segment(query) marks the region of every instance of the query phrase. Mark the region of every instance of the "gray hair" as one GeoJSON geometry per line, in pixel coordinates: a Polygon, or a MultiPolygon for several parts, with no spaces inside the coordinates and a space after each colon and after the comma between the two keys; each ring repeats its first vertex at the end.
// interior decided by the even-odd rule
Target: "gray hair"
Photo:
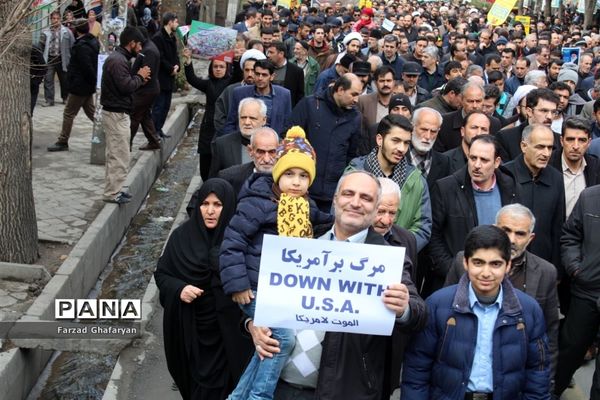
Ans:
{"type": "Polygon", "coordinates": [[[542,78],[546,78],[546,74],[544,71],[538,70],[530,70],[526,75],[524,79],[524,85],[531,85],[538,86],[534,83],[536,82],[542,78]]]}
{"type": "Polygon", "coordinates": [[[345,172],[340,178],[338,182],[336,187],[334,196],[337,196],[339,194],[339,190],[344,181],[348,176],[356,174],[362,174],[366,175],[376,182],[378,188],[377,193],[376,206],[378,206],[380,202],[382,193],[382,187],[380,181],[371,173],[367,171],[363,170],[351,170],[345,172]]]}
{"type": "Polygon", "coordinates": [[[400,205],[401,197],[401,191],[399,186],[396,182],[391,179],[383,177],[378,177],[377,179],[381,186],[381,196],[390,195],[396,195],[400,205]]]}
{"type": "Polygon", "coordinates": [[[250,143],[251,147],[254,147],[254,143],[255,137],[261,134],[271,134],[275,139],[278,144],[280,142],[280,138],[276,131],[269,127],[263,126],[264,127],[260,127],[253,130],[250,137],[250,143]]]}
{"type": "Polygon", "coordinates": [[[466,74],[467,77],[471,76],[476,71],[480,72],[483,76],[483,69],[481,66],[474,64],[472,64],[467,67],[466,74]]]}
{"type": "Polygon", "coordinates": [[[267,115],[267,107],[264,101],[263,100],[251,97],[247,97],[243,99],[239,102],[238,109],[238,117],[241,113],[241,111],[243,107],[247,104],[252,103],[258,104],[260,108],[260,113],[262,117],[266,117],[267,115]]]}
{"type": "MultiPolygon", "coordinates": [[[[480,90],[483,96],[485,96],[485,91],[483,87],[479,84],[478,83],[469,81],[462,87],[461,91],[461,95],[464,95],[469,89],[474,87],[480,90]]],[[[482,67],[476,66],[480,68],[482,67]]]]}
{"type": "Polygon", "coordinates": [[[529,233],[533,232],[535,227],[536,219],[534,215],[530,209],[523,205],[518,203],[513,203],[515,204],[510,204],[503,207],[497,212],[495,219],[495,224],[498,225],[498,222],[502,215],[507,214],[518,217],[524,217],[529,218],[530,222],[529,233]]]}
{"type": "Polygon", "coordinates": [[[412,118],[413,126],[416,126],[422,113],[425,112],[434,114],[436,119],[438,120],[438,124],[441,128],[441,126],[443,122],[443,118],[439,111],[429,107],[421,107],[416,110],[415,110],[412,118]]]}
{"type": "Polygon", "coordinates": [[[427,54],[433,58],[437,60],[439,60],[439,52],[437,48],[438,47],[433,46],[429,45],[431,46],[427,46],[423,51],[423,53],[427,54]]]}
{"type": "Polygon", "coordinates": [[[521,139],[523,142],[530,143],[530,137],[533,132],[534,131],[540,129],[544,130],[551,133],[554,138],[554,135],[552,131],[549,127],[541,124],[532,124],[534,125],[529,125],[524,128],[523,130],[521,139]]]}

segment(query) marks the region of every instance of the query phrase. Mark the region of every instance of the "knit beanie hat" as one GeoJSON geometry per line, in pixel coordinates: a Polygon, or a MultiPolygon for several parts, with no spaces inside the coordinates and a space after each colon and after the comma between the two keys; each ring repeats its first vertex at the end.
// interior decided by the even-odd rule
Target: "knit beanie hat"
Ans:
{"type": "Polygon", "coordinates": [[[316,155],[314,150],[306,138],[304,130],[298,126],[294,126],[288,130],[285,137],[277,149],[277,160],[273,168],[272,172],[273,180],[277,183],[282,174],[287,170],[291,168],[300,168],[304,170],[309,174],[310,184],[314,181],[316,173],[316,155]]]}
{"type": "Polygon", "coordinates": [[[575,70],[569,65],[567,64],[571,64],[574,65],[577,69],[577,66],[573,63],[565,63],[561,68],[558,75],[557,80],[558,82],[569,81],[573,81],[576,85],[578,82],[579,78],[576,69],[575,70]]]}

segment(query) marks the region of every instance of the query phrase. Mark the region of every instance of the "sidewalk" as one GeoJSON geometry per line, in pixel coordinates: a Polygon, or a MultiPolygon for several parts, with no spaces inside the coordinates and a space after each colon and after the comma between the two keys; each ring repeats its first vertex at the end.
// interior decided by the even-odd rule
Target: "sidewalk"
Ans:
{"type": "MultiPolygon", "coordinates": [[[[38,226],[38,233],[40,240],[73,244],[82,236],[88,225],[92,221],[103,206],[102,197],[104,182],[105,166],[90,164],[90,153],[93,125],[82,109],[75,119],[69,145],[69,151],[57,152],[47,152],[47,146],[55,143],[61,130],[64,105],[57,103],[51,107],[42,107],[39,101],[33,115],[33,186],[38,226]]],[[[135,164],[141,152],[137,148],[145,143],[145,136],[139,132],[134,141],[131,165],[135,164]]]]}

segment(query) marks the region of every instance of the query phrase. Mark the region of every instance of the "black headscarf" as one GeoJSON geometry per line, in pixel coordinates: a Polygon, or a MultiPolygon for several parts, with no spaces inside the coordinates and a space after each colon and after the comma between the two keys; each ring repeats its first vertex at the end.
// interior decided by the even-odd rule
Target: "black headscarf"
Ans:
{"type": "Polygon", "coordinates": [[[156,282],[160,290],[160,303],[164,307],[163,324],[164,343],[168,369],[179,389],[181,396],[185,399],[218,400],[225,398],[235,386],[253,349],[250,341],[243,337],[239,328],[241,310],[223,293],[219,277],[218,254],[225,229],[234,213],[236,204],[236,197],[230,183],[216,177],[205,182],[194,195],[197,200],[193,204],[190,218],[173,232],[159,261],[155,276],[156,282]],[[207,229],[199,208],[202,203],[211,193],[215,194],[223,205],[218,224],[215,229],[207,229]],[[185,303],[180,300],[181,289],[190,284],[200,288],[205,292],[191,303],[185,303]]]}
{"type": "Polygon", "coordinates": [[[192,206],[190,219],[185,222],[172,233],[171,237],[159,262],[159,270],[162,264],[169,269],[170,274],[189,284],[199,284],[206,283],[215,272],[218,276],[218,250],[223,238],[224,232],[235,211],[236,197],[232,187],[227,181],[219,178],[214,178],[206,181],[196,192],[193,196],[197,201],[192,206]],[[213,229],[207,229],[199,208],[202,202],[213,192],[223,205],[217,227],[213,229]]]}

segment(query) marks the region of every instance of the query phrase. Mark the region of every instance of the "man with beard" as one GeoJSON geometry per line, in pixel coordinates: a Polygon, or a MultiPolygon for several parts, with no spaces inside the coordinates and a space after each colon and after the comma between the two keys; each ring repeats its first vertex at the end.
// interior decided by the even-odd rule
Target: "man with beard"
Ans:
{"type": "Polygon", "coordinates": [[[349,73],[337,79],[333,86],[302,99],[294,109],[288,123],[288,127],[297,125],[303,128],[307,134],[307,138],[314,148],[317,156],[316,177],[311,187],[310,195],[322,211],[330,211],[336,184],[349,160],[357,155],[357,147],[360,137],[360,114],[356,109],[358,98],[362,90],[362,83],[356,75],[349,73]]]}
{"type": "Polygon", "coordinates": [[[562,173],[564,186],[566,218],[569,217],[581,192],[587,187],[600,184],[600,161],[594,156],[586,154],[592,139],[591,134],[591,125],[587,119],[580,117],[569,117],[563,122],[560,140],[562,147],[562,151],[558,150],[553,151],[549,164],[562,173]]]}
{"type": "Polygon", "coordinates": [[[530,65],[530,61],[526,58],[521,58],[516,61],[513,69],[514,73],[513,76],[506,81],[506,90],[508,94],[514,95],[517,89],[524,84],[524,80],[527,73],[530,65]]]}
{"type": "Polygon", "coordinates": [[[102,123],[106,138],[106,174],[103,200],[112,203],[123,204],[131,201],[131,194],[124,192],[123,187],[128,173],[130,153],[129,149],[130,129],[130,121],[129,114],[132,109],[132,94],[150,79],[151,72],[149,66],[144,66],[132,74],[130,60],[141,50],[144,39],[142,35],[136,28],[126,27],[120,35],[120,45],[109,55],[104,64],[101,85],[102,123]]]}
{"type": "Polygon", "coordinates": [[[427,183],[420,171],[407,161],[406,155],[410,146],[413,127],[407,118],[397,115],[388,115],[382,119],[378,126],[376,140],[377,146],[367,155],[353,159],[348,166],[347,170],[364,170],[378,177],[388,177],[398,184],[401,189],[403,201],[395,221],[397,225],[411,231],[415,236],[418,252],[428,243],[431,230],[431,210],[429,200],[429,193],[427,183]]]}
{"type": "Polygon", "coordinates": [[[253,97],[263,100],[267,106],[267,125],[278,132],[284,132],[285,123],[291,112],[291,96],[289,90],[273,83],[275,69],[272,63],[267,60],[260,60],[255,62],[254,69],[254,85],[241,86],[234,89],[229,109],[227,123],[224,129],[225,133],[235,132],[237,130],[238,118],[238,107],[242,99],[249,97],[253,97]]]}
{"type": "Polygon", "coordinates": [[[560,59],[553,59],[549,62],[547,71],[548,79],[549,83],[551,84],[557,81],[559,73],[561,70],[562,65],[564,64],[564,60],[560,59]]]}
{"type": "MultiPolygon", "coordinates": [[[[550,263],[526,250],[527,246],[535,239],[534,231],[536,219],[532,212],[526,207],[520,204],[512,204],[502,207],[497,213],[494,225],[503,230],[509,237],[511,244],[511,268],[508,274],[508,278],[514,287],[536,299],[543,311],[547,329],[548,343],[551,360],[551,378],[556,368],[556,362],[558,354],[558,332],[559,324],[558,301],[556,283],[557,272],[555,267],[550,263]]],[[[462,251],[457,254],[452,268],[447,275],[444,287],[458,283],[464,272],[463,260],[464,252],[462,251]]]]}
{"type": "MultiPolygon", "coordinates": [[[[526,97],[526,106],[527,122],[513,128],[502,130],[497,136],[499,142],[506,154],[508,160],[513,160],[522,153],[521,145],[522,139],[522,132],[528,125],[541,124],[550,128],[553,120],[557,113],[559,99],[557,95],[549,89],[535,89],[530,91],[526,97]]],[[[559,147],[559,136],[555,134],[555,138],[554,145],[559,147]]]]}
{"type": "Polygon", "coordinates": [[[356,57],[360,56],[360,50],[363,43],[363,39],[360,33],[354,32],[345,36],[343,42],[345,49],[346,54],[350,54],[356,57]]]}
{"type": "Polygon", "coordinates": [[[254,84],[254,65],[257,60],[264,60],[266,57],[263,52],[255,49],[249,49],[244,52],[240,59],[240,66],[243,72],[243,80],[240,82],[233,83],[226,87],[225,89],[217,99],[215,106],[215,112],[214,123],[216,132],[216,136],[221,136],[223,132],[223,129],[227,122],[227,115],[232,98],[234,89],[241,86],[254,84]]]}
{"type": "Polygon", "coordinates": [[[425,49],[428,45],[428,39],[424,36],[419,36],[416,40],[413,52],[407,56],[405,56],[405,61],[418,63],[420,66],[422,63],[423,53],[425,49]]]}
{"type": "Polygon", "coordinates": [[[551,125],[551,129],[555,132],[559,132],[562,130],[563,122],[567,116],[567,112],[569,105],[569,100],[572,93],[572,89],[570,85],[565,82],[555,82],[550,85],[549,89],[553,91],[557,96],[559,100],[557,107],[557,113],[553,120],[551,125]]]}
{"type": "Polygon", "coordinates": [[[323,26],[317,26],[313,28],[313,38],[308,42],[309,46],[309,56],[314,58],[319,64],[321,71],[323,71],[328,55],[331,54],[331,49],[325,38],[325,31],[323,26]]]}
{"type": "Polygon", "coordinates": [[[217,177],[227,180],[233,187],[237,196],[245,182],[253,173],[271,173],[276,160],[276,154],[278,145],[280,140],[278,135],[273,129],[266,127],[260,127],[252,132],[249,145],[247,149],[250,161],[224,169],[218,172],[217,177]]]}
{"type": "Polygon", "coordinates": [[[513,70],[514,66],[515,54],[515,50],[509,48],[505,48],[501,53],[501,71],[506,75],[507,79],[511,79],[514,74],[513,70]]]}
{"type": "MultiPolygon", "coordinates": [[[[482,111],[483,102],[485,97],[485,92],[483,88],[479,83],[471,81],[462,87],[462,109],[443,115],[444,119],[439,136],[434,148],[438,151],[443,152],[453,149],[460,146],[462,141],[461,129],[464,124],[464,119],[466,115],[473,111],[482,111]]],[[[500,130],[501,124],[497,118],[490,117],[490,133],[494,134],[500,130]]]]}
{"type": "Polygon", "coordinates": [[[430,190],[436,181],[450,174],[449,165],[449,159],[443,154],[433,150],[434,144],[437,138],[443,120],[442,116],[437,110],[427,107],[423,107],[416,110],[412,119],[414,126],[411,138],[411,143],[410,150],[406,157],[410,164],[418,168],[426,179],[430,190]]]}
{"type": "Polygon", "coordinates": [[[445,178],[438,180],[432,189],[432,212],[433,222],[432,235],[428,250],[431,270],[427,272],[423,296],[430,294],[442,286],[457,254],[463,247],[465,239],[470,230],[476,226],[493,224],[496,214],[502,206],[516,202],[516,184],[511,174],[500,165],[501,161],[496,140],[492,135],[485,134],[474,137],[469,147],[467,165],[445,178]]]}
{"type": "Polygon", "coordinates": [[[262,100],[249,97],[244,99],[240,102],[238,112],[239,116],[238,131],[216,138],[211,144],[211,151],[212,155],[210,168],[209,177],[215,177],[220,170],[243,163],[249,162],[248,146],[252,133],[257,129],[264,126],[266,122],[267,106],[262,100]]]}
{"type": "MultiPolygon", "coordinates": [[[[537,237],[530,247],[530,251],[550,262],[558,268],[560,264],[560,235],[565,213],[564,186],[562,176],[556,169],[548,167],[555,139],[554,134],[547,125],[534,125],[530,124],[523,130],[521,144],[522,154],[504,166],[515,176],[520,203],[531,209],[538,220],[535,231],[537,237]]],[[[550,116],[550,110],[546,113],[550,116]]]]}
{"type": "Polygon", "coordinates": [[[394,86],[395,78],[394,70],[389,66],[384,65],[375,70],[374,78],[377,91],[370,94],[364,95],[359,97],[358,108],[362,116],[361,123],[361,142],[359,145],[359,154],[367,154],[371,149],[369,137],[368,138],[369,129],[372,125],[380,122],[382,118],[388,114],[388,108],[394,86]]]}
{"type": "Polygon", "coordinates": [[[426,90],[418,85],[418,80],[423,70],[420,64],[415,62],[411,61],[404,63],[402,70],[402,78],[405,88],[405,93],[409,98],[413,107],[420,103],[431,98],[430,93],[426,90]]]}
{"type": "Polygon", "coordinates": [[[451,174],[464,167],[467,163],[467,159],[470,145],[473,138],[479,135],[488,134],[490,133],[490,117],[481,111],[473,111],[465,117],[464,125],[461,128],[461,134],[462,140],[460,146],[448,151],[443,154],[449,158],[449,173],[451,174]]]}

